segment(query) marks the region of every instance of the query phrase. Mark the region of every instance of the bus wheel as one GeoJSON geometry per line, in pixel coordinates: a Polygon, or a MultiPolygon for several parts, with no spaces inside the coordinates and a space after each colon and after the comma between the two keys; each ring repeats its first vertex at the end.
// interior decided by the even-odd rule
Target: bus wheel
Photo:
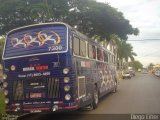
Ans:
{"type": "Polygon", "coordinates": [[[96,109],[98,107],[99,99],[98,87],[95,85],[94,86],[93,99],[92,105],[93,109],[96,109]]]}

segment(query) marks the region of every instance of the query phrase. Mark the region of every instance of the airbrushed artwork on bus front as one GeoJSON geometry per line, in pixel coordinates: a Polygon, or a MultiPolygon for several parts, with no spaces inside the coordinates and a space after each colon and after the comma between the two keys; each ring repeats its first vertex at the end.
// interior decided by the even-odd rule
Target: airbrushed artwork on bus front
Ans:
{"type": "Polygon", "coordinates": [[[25,48],[30,47],[39,47],[45,45],[54,45],[52,44],[56,45],[60,43],[61,42],[61,38],[59,34],[53,31],[52,31],[49,33],[48,34],[42,31],[41,31],[37,33],[34,33],[34,35],[32,35],[29,33],[24,34],[23,36],[19,38],[15,37],[13,37],[11,38],[11,42],[12,46],[17,48],[22,46],[23,47],[25,48]]]}
{"type": "Polygon", "coordinates": [[[68,51],[68,42],[67,29],[65,26],[61,26],[57,27],[58,26],[51,26],[48,25],[44,26],[37,26],[30,28],[31,27],[26,27],[21,30],[20,29],[16,29],[16,32],[11,32],[10,31],[7,37],[6,46],[4,52],[4,57],[8,59],[8,58],[29,56],[36,55],[48,54],[55,53],[64,53],[68,51]]]}

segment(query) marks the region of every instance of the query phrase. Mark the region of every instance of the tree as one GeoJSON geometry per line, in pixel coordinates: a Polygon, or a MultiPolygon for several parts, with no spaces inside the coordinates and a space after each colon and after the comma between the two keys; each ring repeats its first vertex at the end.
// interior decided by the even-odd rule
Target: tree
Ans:
{"type": "Polygon", "coordinates": [[[62,21],[63,17],[65,18],[66,17],[69,10],[68,2],[66,2],[66,0],[26,0],[0,0],[1,4],[0,5],[0,35],[4,35],[9,31],[12,29],[23,26],[36,23],[39,23],[51,21],[62,21]]]}
{"type": "Polygon", "coordinates": [[[130,44],[125,41],[120,41],[116,44],[118,44],[118,57],[121,61],[123,58],[126,60],[127,63],[129,58],[132,60],[130,61],[134,61],[134,56],[138,56],[137,55],[134,51],[133,53],[133,48],[131,44],[130,44]]]}
{"type": "Polygon", "coordinates": [[[0,63],[2,63],[2,59],[3,49],[5,41],[5,38],[3,37],[1,38],[0,39],[0,63]]]}
{"type": "Polygon", "coordinates": [[[0,35],[5,35],[9,30],[22,26],[36,23],[47,22],[58,21],[65,22],[69,24],[74,27],[75,26],[77,26],[77,28],[80,32],[84,33],[90,37],[97,35],[101,37],[101,40],[109,40],[109,36],[112,34],[116,34],[122,39],[127,39],[127,35],[129,34],[133,34],[137,35],[140,31],[136,28],[133,28],[130,24],[128,20],[124,18],[123,14],[116,9],[107,4],[101,3],[99,3],[94,0],[67,0],[69,1],[63,0],[10,0],[0,0],[1,4],[0,5],[0,35]]]}
{"type": "Polygon", "coordinates": [[[154,69],[153,68],[154,64],[152,63],[151,62],[148,66],[148,70],[150,71],[154,69]]]}
{"type": "Polygon", "coordinates": [[[92,37],[93,35],[97,35],[101,37],[103,41],[104,40],[109,40],[111,34],[116,34],[122,39],[127,39],[127,34],[138,34],[138,29],[134,28],[133,29],[129,22],[129,21],[125,19],[122,13],[117,11],[116,9],[107,4],[102,3],[98,3],[94,1],[88,0],[82,0],[74,7],[77,8],[70,13],[73,17],[74,15],[73,19],[69,19],[69,23],[73,26],[77,25],[78,26],[78,30],[84,32],[85,34],[86,32],[88,36],[92,37]]]}
{"type": "Polygon", "coordinates": [[[143,67],[142,63],[138,61],[131,61],[133,62],[129,62],[130,66],[131,66],[137,71],[139,70],[137,69],[142,69],[143,67]]]}
{"type": "Polygon", "coordinates": [[[118,45],[118,57],[121,59],[125,58],[127,62],[129,57],[132,60],[134,60],[134,56],[137,55],[133,52],[133,48],[130,44],[126,43],[128,33],[129,34],[131,34],[138,35],[139,31],[137,28],[134,28],[130,25],[129,20],[125,19],[122,13],[118,11],[114,8],[109,5],[110,4],[99,3],[94,0],[67,0],[69,1],[63,0],[0,0],[1,4],[0,5],[0,35],[5,35],[6,33],[12,29],[23,26],[36,23],[49,22],[56,21],[65,22],[71,25],[72,27],[77,26],[77,29],[81,32],[93,38],[97,38],[101,41],[105,41],[107,42],[111,40],[112,40],[114,34],[117,38],[113,41],[118,45]]]}

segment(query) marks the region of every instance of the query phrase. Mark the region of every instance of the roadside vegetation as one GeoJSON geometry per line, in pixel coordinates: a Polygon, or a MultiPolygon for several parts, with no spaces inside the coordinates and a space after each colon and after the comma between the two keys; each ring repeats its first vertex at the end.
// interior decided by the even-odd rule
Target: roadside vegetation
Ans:
{"type": "Polygon", "coordinates": [[[4,111],[5,105],[4,100],[4,96],[2,92],[0,92],[0,113],[6,113],[4,111]]]}

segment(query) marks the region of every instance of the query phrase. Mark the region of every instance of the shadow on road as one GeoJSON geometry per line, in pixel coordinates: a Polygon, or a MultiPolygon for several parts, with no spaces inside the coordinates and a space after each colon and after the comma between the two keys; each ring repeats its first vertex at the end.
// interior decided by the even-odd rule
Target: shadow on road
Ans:
{"type": "Polygon", "coordinates": [[[45,113],[41,114],[43,113],[37,114],[30,114],[23,116],[20,117],[16,120],[84,120],[84,116],[86,118],[85,114],[81,113],[77,111],[75,112],[69,113],[71,112],[67,113],[69,112],[65,113],[45,113]]]}
{"type": "MultiPolygon", "coordinates": [[[[100,115],[90,114],[89,111],[91,110],[83,109],[78,109],[80,110],[70,112],[54,113],[53,112],[49,113],[39,113],[27,114],[23,116],[21,116],[16,120],[100,120],[104,118],[105,118],[105,120],[106,120],[106,117],[105,115],[100,115]]],[[[113,95],[115,93],[110,93],[106,95],[100,99],[100,104],[108,97],[113,95]]]]}

